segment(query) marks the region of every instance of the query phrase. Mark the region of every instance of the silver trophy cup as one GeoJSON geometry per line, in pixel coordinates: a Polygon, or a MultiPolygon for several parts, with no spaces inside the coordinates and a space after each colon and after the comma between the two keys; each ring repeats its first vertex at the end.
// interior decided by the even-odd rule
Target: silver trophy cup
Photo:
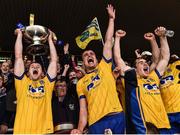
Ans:
{"type": "Polygon", "coordinates": [[[46,55],[48,51],[48,46],[45,44],[47,40],[49,33],[47,28],[43,26],[37,25],[30,25],[32,26],[28,26],[23,29],[23,35],[25,42],[29,45],[26,48],[26,52],[31,55],[36,56],[46,55]]]}

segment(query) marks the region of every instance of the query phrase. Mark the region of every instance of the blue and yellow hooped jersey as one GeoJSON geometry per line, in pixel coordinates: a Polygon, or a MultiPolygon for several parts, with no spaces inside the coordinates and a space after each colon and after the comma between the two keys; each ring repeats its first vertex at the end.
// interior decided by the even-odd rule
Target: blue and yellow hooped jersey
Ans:
{"type": "Polygon", "coordinates": [[[166,109],[167,113],[173,113],[180,112],[180,60],[178,60],[168,66],[165,73],[164,74],[160,82],[160,88],[164,105],[166,109]]]}
{"type": "Polygon", "coordinates": [[[112,74],[112,70],[111,69],[112,65],[111,61],[105,61],[105,59],[102,59],[95,70],[91,73],[86,74],[85,76],[78,81],[77,87],[77,91],[79,98],[85,97],[87,101],[88,105],[88,121],[89,125],[91,125],[102,118],[106,115],[113,112],[121,112],[122,110],[122,108],[119,102],[118,95],[116,89],[115,79],[114,78],[112,74]]]}
{"type": "Polygon", "coordinates": [[[15,85],[16,91],[17,103],[16,116],[14,126],[14,133],[17,134],[38,134],[53,133],[53,127],[52,114],[51,103],[52,93],[54,86],[55,79],[51,79],[48,75],[42,79],[37,81],[32,81],[25,75],[24,74],[20,77],[15,76],[15,85]]]}

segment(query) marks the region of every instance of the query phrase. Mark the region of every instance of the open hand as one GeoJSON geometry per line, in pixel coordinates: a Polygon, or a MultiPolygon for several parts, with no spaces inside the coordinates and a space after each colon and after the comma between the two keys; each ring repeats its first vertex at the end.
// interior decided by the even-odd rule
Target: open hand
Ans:
{"type": "Polygon", "coordinates": [[[115,19],[115,11],[114,7],[110,4],[108,4],[107,8],[106,8],[109,15],[109,18],[115,19]]]}

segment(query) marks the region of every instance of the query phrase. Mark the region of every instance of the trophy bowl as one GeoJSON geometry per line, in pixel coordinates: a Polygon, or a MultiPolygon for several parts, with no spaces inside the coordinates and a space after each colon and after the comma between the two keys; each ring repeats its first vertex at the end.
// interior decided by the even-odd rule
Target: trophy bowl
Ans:
{"type": "Polygon", "coordinates": [[[25,42],[29,45],[26,48],[26,52],[31,55],[37,56],[46,55],[48,51],[48,46],[45,44],[47,40],[49,33],[47,28],[43,26],[37,25],[30,25],[32,26],[28,26],[23,29],[23,35],[25,42]]]}

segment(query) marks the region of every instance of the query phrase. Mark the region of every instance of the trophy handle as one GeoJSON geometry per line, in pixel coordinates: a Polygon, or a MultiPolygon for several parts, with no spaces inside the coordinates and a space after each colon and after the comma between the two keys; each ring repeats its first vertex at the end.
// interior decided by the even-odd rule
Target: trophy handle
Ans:
{"type": "Polygon", "coordinates": [[[42,43],[45,43],[47,38],[48,38],[49,34],[49,30],[47,34],[45,37],[41,36],[41,39],[42,43]]]}

